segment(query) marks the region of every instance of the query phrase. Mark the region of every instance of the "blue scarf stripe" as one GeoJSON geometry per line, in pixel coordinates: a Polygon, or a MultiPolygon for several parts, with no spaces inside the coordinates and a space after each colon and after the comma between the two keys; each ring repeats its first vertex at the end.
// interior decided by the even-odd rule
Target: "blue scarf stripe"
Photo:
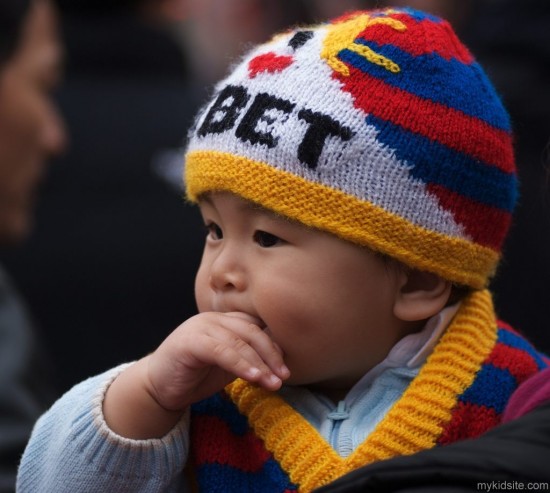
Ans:
{"type": "Polygon", "coordinates": [[[483,365],[472,385],[462,394],[459,400],[462,402],[493,408],[499,414],[503,412],[510,397],[517,387],[517,383],[516,378],[512,375],[508,369],[504,369],[498,368],[489,363],[483,365]]]}
{"type": "Polygon", "coordinates": [[[197,475],[200,479],[201,486],[200,491],[206,491],[210,493],[244,492],[249,493],[282,493],[288,490],[292,491],[298,489],[290,481],[287,475],[273,459],[269,459],[265,464],[261,471],[255,472],[242,471],[223,464],[204,464],[198,467],[196,471],[197,475]]]}

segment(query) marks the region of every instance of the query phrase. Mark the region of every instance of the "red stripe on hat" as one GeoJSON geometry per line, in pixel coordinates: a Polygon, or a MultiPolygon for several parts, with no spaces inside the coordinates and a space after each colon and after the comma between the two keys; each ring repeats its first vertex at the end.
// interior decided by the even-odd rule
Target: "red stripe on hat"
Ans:
{"type": "Polygon", "coordinates": [[[515,172],[514,158],[511,135],[507,132],[493,127],[483,121],[465,114],[453,108],[424,99],[392,86],[349,65],[350,75],[347,77],[334,71],[333,76],[342,83],[343,89],[351,93],[354,98],[354,105],[365,112],[403,127],[408,130],[438,142],[456,151],[464,153],[483,162],[494,166],[508,173],[515,172]],[[414,119],[410,118],[412,114],[416,115],[414,119]],[[437,124],[445,121],[445,125],[437,124]]]}
{"type": "Polygon", "coordinates": [[[436,22],[430,19],[418,20],[404,12],[389,15],[391,18],[401,21],[407,26],[406,35],[399,31],[390,28],[382,24],[374,24],[365,29],[358,37],[384,45],[390,44],[414,56],[436,53],[447,60],[456,59],[462,63],[469,65],[473,62],[474,58],[467,48],[460,42],[450,25],[446,21],[436,22]]]}
{"type": "Polygon", "coordinates": [[[450,211],[457,222],[461,224],[465,229],[467,234],[475,242],[499,252],[509,227],[511,220],[511,213],[498,208],[483,204],[451,191],[439,185],[433,184],[428,184],[427,188],[429,192],[436,196],[439,202],[444,209],[450,211]]]}

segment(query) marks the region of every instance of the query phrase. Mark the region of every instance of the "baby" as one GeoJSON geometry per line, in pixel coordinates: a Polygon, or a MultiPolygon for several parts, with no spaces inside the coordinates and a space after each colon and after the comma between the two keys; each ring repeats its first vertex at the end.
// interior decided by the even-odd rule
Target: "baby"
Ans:
{"type": "Polygon", "coordinates": [[[392,9],[348,14],[327,24],[286,32],[252,51],[218,86],[213,100],[198,117],[186,152],[185,177],[188,198],[199,205],[206,229],[204,253],[196,279],[197,315],[184,322],[149,356],[81,383],[59,400],[37,425],[19,469],[19,491],[168,491],[270,492],[311,491],[365,464],[477,436],[498,424],[509,397],[522,381],[547,366],[548,361],[507,325],[497,322],[486,286],[497,265],[514,206],[517,188],[509,119],[485,74],[445,21],[417,11],[392,9]]]}

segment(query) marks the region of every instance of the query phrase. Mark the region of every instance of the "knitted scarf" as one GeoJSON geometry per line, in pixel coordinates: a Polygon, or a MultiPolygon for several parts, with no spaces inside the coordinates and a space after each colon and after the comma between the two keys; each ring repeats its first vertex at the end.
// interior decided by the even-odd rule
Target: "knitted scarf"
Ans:
{"type": "Polygon", "coordinates": [[[341,458],[310,424],[277,394],[269,392],[241,380],[236,380],[222,392],[193,406],[191,426],[191,457],[196,481],[201,492],[236,492],[281,493],[293,491],[308,492],[332,481],[350,471],[372,462],[412,453],[479,435],[498,424],[507,402],[519,384],[548,365],[550,361],[538,352],[521,336],[507,325],[496,320],[489,291],[472,293],[465,301],[425,364],[404,393],[365,441],[348,458],[341,458]]]}

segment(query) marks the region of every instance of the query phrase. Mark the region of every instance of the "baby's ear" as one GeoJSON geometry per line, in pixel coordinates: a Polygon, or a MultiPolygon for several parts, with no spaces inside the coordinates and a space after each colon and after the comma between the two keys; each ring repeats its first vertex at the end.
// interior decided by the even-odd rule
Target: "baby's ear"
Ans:
{"type": "Polygon", "coordinates": [[[394,305],[394,315],[401,320],[410,322],[424,320],[433,316],[443,309],[446,305],[450,296],[452,285],[451,283],[434,274],[404,267],[398,275],[399,277],[399,286],[394,305]]]}

